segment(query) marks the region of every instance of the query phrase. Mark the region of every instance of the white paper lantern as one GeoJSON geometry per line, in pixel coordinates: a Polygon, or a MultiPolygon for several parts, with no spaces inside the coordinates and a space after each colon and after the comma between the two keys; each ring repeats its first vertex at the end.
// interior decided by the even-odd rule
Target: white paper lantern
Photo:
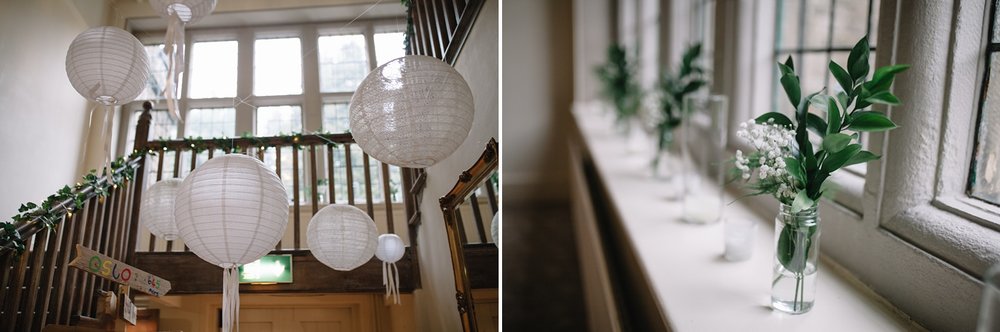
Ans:
{"type": "Polygon", "coordinates": [[[428,167],[450,156],[465,140],[471,128],[475,111],[471,89],[461,75],[451,66],[435,58],[417,55],[411,55],[392,60],[369,73],[354,93],[350,105],[350,127],[354,138],[362,149],[377,160],[400,167],[423,168],[428,167]]]}
{"type": "Polygon", "coordinates": [[[276,174],[257,159],[245,155],[231,154],[211,159],[191,172],[184,180],[178,190],[175,205],[175,216],[180,237],[193,253],[205,261],[224,268],[223,303],[223,331],[231,331],[238,322],[239,293],[239,277],[237,266],[255,261],[271,251],[280,240],[285,231],[288,221],[288,204],[286,190],[276,174]]]}
{"type": "Polygon", "coordinates": [[[162,17],[168,18],[175,13],[184,23],[189,24],[196,22],[212,13],[217,4],[217,0],[150,0],[151,7],[162,17]]]}
{"type": "Polygon", "coordinates": [[[375,254],[378,242],[377,238],[378,234],[374,222],[365,212],[351,205],[329,205],[316,213],[309,222],[307,240],[311,253],[322,263],[338,271],[350,271],[368,262],[375,254]]]}
{"type": "Polygon", "coordinates": [[[398,235],[389,233],[378,236],[378,243],[375,255],[382,261],[383,277],[383,284],[386,288],[386,297],[393,297],[394,303],[399,305],[399,273],[395,263],[401,259],[405,252],[405,245],[398,235]]]}
{"type": "Polygon", "coordinates": [[[494,241],[498,248],[499,248],[501,244],[499,231],[500,225],[499,212],[494,215],[494,216],[491,222],[491,234],[494,241]]]}
{"type": "Polygon", "coordinates": [[[177,239],[178,232],[174,216],[175,202],[175,197],[182,180],[174,178],[164,179],[151,185],[142,195],[140,214],[140,221],[154,236],[170,241],[177,239]]]}
{"type": "Polygon", "coordinates": [[[119,28],[105,26],[88,29],[75,38],[68,49],[66,60],[66,69],[69,80],[76,91],[89,100],[97,101],[105,105],[120,105],[133,101],[141,92],[147,82],[149,72],[146,54],[142,44],[131,34],[119,28]]]}

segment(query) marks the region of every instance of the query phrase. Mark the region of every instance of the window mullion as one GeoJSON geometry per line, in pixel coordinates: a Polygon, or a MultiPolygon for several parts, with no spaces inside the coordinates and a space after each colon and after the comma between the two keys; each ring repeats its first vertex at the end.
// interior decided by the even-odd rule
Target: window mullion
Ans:
{"type": "MultiPolygon", "coordinates": [[[[190,89],[190,78],[194,38],[190,32],[186,32],[185,40],[184,65],[184,70],[179,83],[181,89],[177,106],[179,114],[178,114],[182,119],[186,118],[189,111],[188,97],[190,89]]],[[[180,138],[185,136],[185,125],[178,120],[176,128],[175,137],[180,138]]]]}
{"type": "Polygon", "coordinates": [[[319,59],[317,50],[318,46],[318,33],[315,25],[304,26],[300,36],[303,56],[302,62],[303,78],[303,128],[305,132],[311,132],[320,130],[322,123],[322,116],[321,112],[322,104],[321,96],[319,92],[319,59]]]}
{"type": "Polygon", "coordinates": [[[245,132],[253,132],[254,128],[254,118],[255,110],[252,93],[253,89],[253,64],[254,42],[254,34],[252,30],[248,29],[240,29],[237,33],[238,46],[237,87],[237,94],[234,100],[236,123],[235,133],[237,136],[245,132]],[[237,103],[236,100],[241,100],[243,97],[248,99],[244,102],[237,103]]]}

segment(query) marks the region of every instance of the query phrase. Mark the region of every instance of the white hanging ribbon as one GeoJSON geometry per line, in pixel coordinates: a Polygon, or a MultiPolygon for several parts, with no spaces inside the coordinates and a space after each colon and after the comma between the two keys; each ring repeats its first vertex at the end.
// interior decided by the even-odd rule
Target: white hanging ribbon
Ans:
{"type": "Polygon", "coordinates": [[[394,261],[393,263],[383,261],[382,267],[383,277],[383,284],[386,288],[386,298],[391,298],[394,300],[394,304],[400,304],[399,287],[399,271],[394,261]]]}
{"type": "Polygon", "coordinates": [[[230,332],[239,330],[239,276],[238,267],[234,266],[224,269],[223,288],[222,326],[222,332],[230,332]]]}
{"type": "Polygon", "coordinates": [[[176,11],[170,11],[165,39],[164,52],[168,58],[168,68],[163,94],[168,107],[169,113],[174,120],[183,122],[180,116],[178,101],[180,81],[183,76],[184,67],[185,39],[185,27],[184,23],[176,11]]]}
{"type": "Polygon", "coordinates": [[[111,161],[111,153],[110,148],[112,124],[113,119],[112,115],[114,112],[114,104],[104,104],[105,113],[105,117],[102,132],[102,138],[104,145],[105,163],[103,167],[104,171],[104,175],[108,177],[108,181],[110,182],[111,174],[109,170],[109,166],[111,161]]]}

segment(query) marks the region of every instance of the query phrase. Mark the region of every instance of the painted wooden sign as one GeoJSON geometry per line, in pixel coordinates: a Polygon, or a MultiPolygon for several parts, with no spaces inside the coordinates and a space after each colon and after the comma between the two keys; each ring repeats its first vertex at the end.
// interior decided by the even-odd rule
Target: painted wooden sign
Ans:
{"type": "Polygon", "coordinates": [[[107,256],[90,249],[77,244],[76,247],[77,257],[68,265],[120,284],[127,285],[131,288],[150,295],[157,296],[165,295],[171,289],[170,282],[151,274],[113,259],[107,256]]]}

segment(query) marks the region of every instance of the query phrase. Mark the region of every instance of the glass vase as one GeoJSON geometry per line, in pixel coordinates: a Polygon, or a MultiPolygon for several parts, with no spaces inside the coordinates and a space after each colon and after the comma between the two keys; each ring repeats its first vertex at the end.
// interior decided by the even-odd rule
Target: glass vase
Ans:
{"type": "Polygon", "coordinates": [[[723,220],[725,208],[724,191],[726,183],[725,179],[727,154],[725,149],[728,117],[726,96],[719,95],[709,96],[693,96],[685,99],[685,119],[681,127],[682,136],[697,139],[682,145],[682,155],[683,165],[690,169],[684,171],[684,184],[683,221],[695,224],[709,224],[723,220]],[[691,145],[697,147],[696,151],[691,151],[691,145]],[[701,172],[707,177],[702,182],[701,172]]]}
{"type": "Polygon", "coordinates": [[[775,219],[775,241],[776,247],[772,283],[771,306],[776,310],[792,314],[800,314],[808,312],[813,306],[814,300],[820,235],[818,211],[815,205],[797,212],[792,212],[792,205],[782,204],[779,212],[775,219]]]}

